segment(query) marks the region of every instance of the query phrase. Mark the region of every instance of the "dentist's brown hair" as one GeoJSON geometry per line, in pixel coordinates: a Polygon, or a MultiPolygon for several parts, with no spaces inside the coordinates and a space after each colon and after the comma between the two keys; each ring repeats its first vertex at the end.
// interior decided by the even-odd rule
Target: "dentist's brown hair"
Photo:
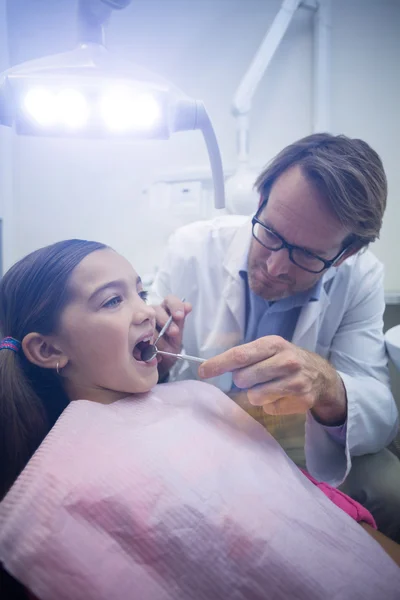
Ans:
{"type": "Polygon", "coordinates": [[[261,203],[267,201],[273,183],[283,172],[294,166],[299,166],[304,175],[324,196],[341,223],[350,230],[352,239],[361,247],[366,246],[379,237],[387,199],[387,181],[382,162],[378,154],[363,140],[350,138],[344,135],[335,136],[327,133],[318,133],[303,138],[284,148],[259,175],[255,184],[261,198],[261,203]]]}

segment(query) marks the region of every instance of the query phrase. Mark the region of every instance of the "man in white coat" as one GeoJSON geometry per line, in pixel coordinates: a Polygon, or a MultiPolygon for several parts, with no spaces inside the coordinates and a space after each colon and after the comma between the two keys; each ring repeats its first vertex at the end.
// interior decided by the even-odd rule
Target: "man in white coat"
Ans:
{"type": "Polygon", "coordinates": [[[200,367],[187,363],[175,364],[170,360],[160,362],[160,380],[205,377],[226,392],[257,418],[262,414],[266,425],[283,446],[294,430],[301,440],[307,468],[314,477],[341,488],[371,510],[381,531],[400,542],[400,460],[386,448],[398,431],[398,413],[390,388],[383,332],[384,293],[382,264],[367,250],[367,245],[378,237],[386,204],[387,188],[385,173],[379,156],[362,140],[326,134],[313,134],[283,149],[259,177],[256,184],[260,197],[259,209],[253,218],[226,216],[185,226],[172,235],[153,289],[164,300],[157,310],[158,325],[162,327],[171,313],[175,321],[159,345],[160,349],[179,351],[210,359],[200,367]],[[191,307],[177,299],[184,296],[192,305],[192,314],[186,319],[191,307]]]}

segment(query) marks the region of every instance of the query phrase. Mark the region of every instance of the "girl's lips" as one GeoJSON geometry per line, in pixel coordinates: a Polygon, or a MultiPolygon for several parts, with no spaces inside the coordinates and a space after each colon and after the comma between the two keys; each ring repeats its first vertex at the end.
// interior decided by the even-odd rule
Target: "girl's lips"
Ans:
{"type": "Polygon", "coordinates": [[[153,367],[153,368],[158,366],[159,358],[158,355],[151,359],[151,360],[146,362],[141,360],[139,360],[134,357],[133,357],[136,362],[139,366],[148,367],[153,367]]]}

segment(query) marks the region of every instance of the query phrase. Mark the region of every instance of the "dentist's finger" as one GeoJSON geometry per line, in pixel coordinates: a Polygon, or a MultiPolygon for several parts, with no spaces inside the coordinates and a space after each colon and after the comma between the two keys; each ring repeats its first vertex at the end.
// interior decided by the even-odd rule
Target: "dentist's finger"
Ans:
{"type": "Polygon", "coordinates": [[[203,378],[209,378],[214,377],[252,365],[270,358],[280,351],[283,346],[281,344],[286,342],[281,338],[277,336],[267,336],[252,342],[235,347],[208,360],[199,368],[199,376],[203,378]]]}
{"type": "MultiPolygon", "coordinates": [[[[156,320],[156,329],[159,333],[164,326],[165,326],[172,315],[168,312],[164,305],[159,305],[157,306],[153,306],[155,312],[156,320]]],[[[179,327],[172,321],[168,329],[168,335],[174,336],[179,334],[179,327]]]]}
{"type": "Polygon", "coordinates": [[[164,300],[162,304],[169,314],[173,316],[174,321],[180,321],[184,319],[192,310],[192,305],[188,302],[173,295],[168,295],[164,300]]]}

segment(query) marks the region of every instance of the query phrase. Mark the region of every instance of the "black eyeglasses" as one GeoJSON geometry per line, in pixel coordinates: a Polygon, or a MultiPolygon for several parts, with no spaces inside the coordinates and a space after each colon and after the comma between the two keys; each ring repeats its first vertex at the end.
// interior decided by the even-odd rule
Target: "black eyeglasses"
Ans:
{"type": "Polygon", "coordinates": [[[329,260],[324,259],[303,248],[290,244],[280,235],[272,230],[259,220],[258,213],[252,220],[252,232],[253,236],[262,246],[271,251],[278,251],[285,247],[288,251],[290,261],[302,269],[311,273],[320,273],[331,266],[340,259],[354,242],[352,241],[333,258],[329,260]]]}

